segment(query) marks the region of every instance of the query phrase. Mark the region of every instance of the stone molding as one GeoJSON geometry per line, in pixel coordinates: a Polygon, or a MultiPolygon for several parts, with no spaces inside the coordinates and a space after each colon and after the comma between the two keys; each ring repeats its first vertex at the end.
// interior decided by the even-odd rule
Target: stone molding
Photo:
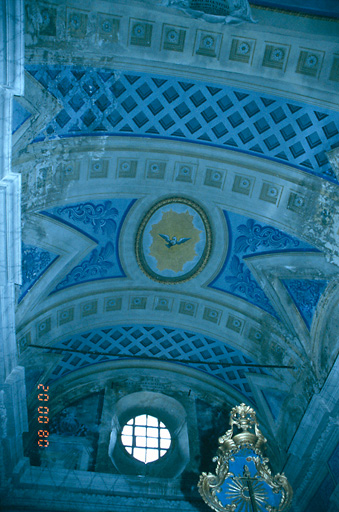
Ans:
{"type": "MultiPolygon", "coordinates": [[[[279,202],[271,207],[269,223],[292,234],[291,228],[299,227],[298,231],[294,230],[293,235],[304,237],[301,228],[304,220],[310,219],[314,223],[313,213],[315,201],[322,201],[320,196],[322,179],[280,163],[272,162],[250,155],[235,152],[220,148],[207,148],[203,150],[198,144],[175,141],[171,141],[171,151],[166,141],[151,139],[145,141],[128,137],[80,137],[69,140],[63,139],[56,144],[53,140],[29,147],[26,153],[14,161],[15,167],[22,173],[23,185],[23,210],[28,211],[46,208],[49,201],[57,202],[61,197],[62,189],[66,188],[70,201],[83,193],[81,189],[90,183],[94,198],[105,185],[105,190],[120,191],[126,194],[140,190],[140,195],[145,196],[157,190],[158,194],[177,192],[176,166],[178,162],[196,166],[196,179],[191,182],[180,182],[181,193],[193,197],[202,186],[206,200],[216,202],[226,209],[238,210],[241,199],[241,210],[250,216],[255,213],[258,218],[258,206],[263,204],[261,191],[267,180],[282,191],[279,202]],[[128,161],[132,155],[135,162],[137,162],[135,176],[120,176],[117,172],[120,159],[128,161]],[[162,179],[154,179],[148,172],[148,166],[150,162],[162,163],[166,163],[166,170],[162,179]],[[91,174],[91,163],[98,160],[103,163],[108,162],[105,176],[97,178],[91,174]],[[220,188],[211,185],[209,169],[225,174],[220,188]],[[250,194],[246,195],[239,190],[238,176],[253,183],[250,194]],[[67,165],[77,167],[77,172],[65,178],[65,169],[67,165]],[[46,150],[51,154],[47,169],[45,154],[46,150]],[[306,202],[302,196],[306,190],[309,198],[306,202]],[[165,158],[159,153],[167,153],[165,158]],[[45,169],[45,178],[41,177],[45,169]],[[295,222],[297,218],[302,222],[295,222]]],[[[325,182],[324,191],[334,196],[337,194],[337,185],[325,182]]],[[[306,237],[308,242],[320,248],[316,238],[312,239],[311,234],[306,237]]]]}
{"type": "MultiPolygon", "coordinates": [[[[15,506],[33,507],[38,503],[44,503],[49,510],[75,512],[80,509],[86,512],[120,512],[135,512],[135,510],[142,512],[147,512],[151,510],[162,512],[170,510],[189,512],[197,512],[197,507],[201,506],[201,499],[192,500],[192,503],[182,499],[168,500],[162,497],[149,498],[145,497],[125,497],[109,492],[104,488],[105,494],[100,493],[94,494],[82,492],[82,493],[63,490],[61,496],[58,490],[53,490],[56,482],[52,478],[49,489],[15,489],[11,494],[10,498],[5,498],[4,505],[8,505],[15,512],[15,506]]],[[[40,474],[36,474],[33,481],[38,481],[40,474]]]]}
{"type": "MultiPolygon", "coordinates": [[[[28,422],[27,418],[26,401],[25,372],[24,367],[20,366],[16,366],[7,378],[5,382],[4,390],[7,395],[5,401],[7,412],[7,416],[12,429],[8,429],[8,434],[11,438],[13,436],[17,438],[21,437],[22,432],[27,431],[28,422]]],[[[17,442],[18,447],[21,444],[17,442]]]]}
{"type": "Polygon", "coordinates": [[[0,448],[0,491],[7,486],[12,475],[12,472],[15,466],[23,457],[23,452],[22,433],[28,431],[28,424],[26,398],[25,377],[25,372],[24,367],[16,366],[8,376],[3,387],[3,403],[1,407],[1,412],[3,427],[2,435],[3,439],[0,448]]]}
{"type": "Polygon", "coordinates": [[[23,0],[1,0],[0,7],[1,30],[0,35],[0,150],[0,306],[0,328],[1,332],[0,359],[0,387],[2,396],[1,413],[1,435],[3,439],[0,445],[0,489],[5,488],[8,484],[14,467],[23,456],[22,434],[27,428],[27,413],[25,379],[25,369],[17,365],[17,349],[15,335],[15,284],[21,284],[21,176],[13,173],[11,168],[12,148],[12,107],[13,95],[22,95],[24,87],[23,63],[24,59],[24,9],[23,0]]]}
{"type": "Polygon", "coordinates": [[[11,156],[12,148],[11,146],[12,142],[11,138],[12,122],[12,92],[8,89],[6,89],[0,86],[0,181],[11,172],[11,156]]]}
{"type": "MultiPolygon", "coordinates": [[[[220,81],[284,96],[308,102],[311,95],[313,103],[338,110],[337,96],[333,93],[337,84],[335,22],[328,33],[324,34],[318,20],[312,20],[312,38],[303,33],[298,37],[284,26],[276,28],[279,23],[279,15],[261,10],[259,24],[245,24],[230,32],[232,25],[215,25],[191,18],[177,10],[156,5],[150,7],[133,1],[133,17],[129,6],[124,2],[115,2],[102,7],[98,13],[96,1],[90,1],[84,6],[74,1],[74,7],[67,9],[64,1],[52,10],[47,3],[39,6],[40,11],[31,7],[28,15],[27,46],[29,62],[41,62],[44,52],[48,48],[50,62],[69,63],[69,54],[79,56],[85,49],[88,61],[93,65],[100,60],[110,66],[108,55],[114,55],[114,68],[139,70],[147,68],[158,74],[170,69],[172,75],[203,78],[208,63],[210,81],[220,81]],[[47,28],[39,21],[39,16],[46,11],[50,12],[51,22],[47,28]],[[93,54],[93,44],[99,41],[102,53],[93,54]],[[70,48],[69,52],[63,51],[65,39],[70,48]],[[208,48],[203,47],[206,38],[212,42],[208,48]],[[138,38],[132,33],[135,28],[140,29],[138,38]],[[272,23],[272,15],[277,16],[276,23],[272,23]],[[308,86],[305,94],[305,79],[308,86]],[[75,27],[75,18],[79,23],[75,27]],[[326,43],[326,52],[322,51],[326,43]],[[269,79],[274,77],[274,83],[269,79]]],[[[286,23],[294,28],[296,17],[292,15],[286,23]]]]}
{"type": "MultiPolygon", "coordinates": [[[[218,340],[222,340],[243,351],[250,357],[258,356],[258,339],[270,347],[279,346],[280,350],[269,350],[267,354],[268,364],[288,364],[293,360],[299,361],[300,354],[293,349],[285,339],[285,333],[280,330],[274,319],[260,317],[256,312],[254,306],[252,321],[245,317],[245,308],[249,309],[248,305],[243,307],[238,300],[223,302],[214,294],[214,300],[206,300],[200,296],[169,291],[159,293],[147,290],[142,294],[145,300],[145,307],[139,310],[133,308],[133,298],[140,298],[140,292],[138,288],[134,289],[130,286],[115,291],[103,290],[103,285],[100,281],[95,288],[102,287],[96,294],[92,285],[92,298],[96,305],[96,311],[92,316],[92,325],[105,326],[129,324],[132,309],[135,322],[142,323],[146,317],[151,319],[155,324],[166,325],[173,325],[173,315],[175,315],[175,326],[185,329],[192,329],[192,318],[194,322],[194,329],[202,334],[210,335],[211,327],[218,340]],[[189,315],[182,306],[186,304],[193,304],[196,308],[195,316],[189,315]],[[211,321],[208,315],[209,311],[218,311],[220,320],[218,324],[211,321]],[[162,303],[166,303],[166,307],[159,307],[162,303]],[[116,306],[110,307],[113,300],[116,306]],[[233,325],[235,320],[239,321],[233,325]]],[[[75,295],[73,300],[66,299],[67,291],[63,295],[64,299],[58,298],[54,306],[50,306],[48,315],[36,312],[38,316],[33,320],[25,322],[18,333],[18,337],[22,352],[22,357],[26,358],[25,351],[29,343],[47,346],[52,342],[53,344],[75,332],[82,332],[84,319],[81,310],[81,303],[75,295]],[[42,331],[38,328],[41,323],[48,324],[48,330],[42,331]],[[60,321],[62,313],[68,314],[65,322],[60,321]]]]}
{"type": "Polygon", "coordinates": [[[12,136],[12,145],[13,159],[21,151],[25,151],[27,146],[46,125],[59,113],[62,108],[59,102],[50,94],[46,94],[45,90],[39,82],[30,74],[26,72],[24,73],[25,87],[25,95],[14,99],[23,107],[32,114],[14,133],[12,136]]]}
{"type": "Polygon", "coordinates": [[[15,314],[13,305],[15,301],[15,289],[14,285],[10,284],[6,286],[0,286],[0,328],[1,334],[0,357],[1,363],[0,370],[0,379],[1,385],[5,382],[7,377],[11,374],[12,370],[17,366],[17,349],[15,333],[15,314]]]}
{"type": "Polygon", "coordinates": [[[10,173],[0,181],[0,215],[3,228],[0,231],[0,246],[4,248],[0,253],[0,286],[6,286],[7,283],[21,284],[21,205],[20,201],[21,191],[21,175],[10,173]]]}
{"type": "Polygon", "coordinates": [[[23,0],[1,0],[0,9],[0,18],[5,21],[1,24],[0,41],[0,78],[0,86],[10,89],[13,95],[23,95],[24,82],[23,75],[24,53],[24,9],[23,0]]]}

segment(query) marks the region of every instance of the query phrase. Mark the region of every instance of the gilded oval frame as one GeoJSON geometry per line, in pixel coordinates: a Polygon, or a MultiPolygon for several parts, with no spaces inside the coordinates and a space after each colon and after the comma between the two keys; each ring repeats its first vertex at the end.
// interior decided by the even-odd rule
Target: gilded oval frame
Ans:
{"type": "Polygon", "coordinates": [[[145,275],[155,281],[164,284],[173,284],[185,282],[197,276],[205,267],[210,257],[212,246],[212,231],[210,222],[206,213],[200,205],[190,199],[178,196],[174,196],[161,200],[152,206],[143,218],[137,230],[135,245],[135,250],[137,262],[139,267],[145,275]],[[143,250],[143,237],[145,229],[149,221],[156,211],[165,206],[167,206],[174,203],[178,203],[186,205],[193,209],[199,216],[202,221],[205,230],[206,240],[204,248],[200,258],[193,268],[186,273],[180,276],[172,277],[162,276],[153,271],[148,264],[145,258],[143,250]]]}

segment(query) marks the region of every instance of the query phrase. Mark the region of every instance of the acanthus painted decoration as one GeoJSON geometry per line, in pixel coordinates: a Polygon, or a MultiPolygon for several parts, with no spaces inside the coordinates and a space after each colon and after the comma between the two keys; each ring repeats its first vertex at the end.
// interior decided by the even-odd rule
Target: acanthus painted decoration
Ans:
{"type": "Polygon", "coordinates": [[[105,247],[101,248],[100,252],[96,248],[92,252],[90,258],[74,268],[67,276],[64,280],[57,285],[56,291],[69,286],[80,283],[85,280],[89,280],[95,278],[102,278],[107,274],[108,270],[112,268],[115,264],[111,261],[114,256],[114,247],[112,242],[108,242],[105,247]]]}
{"type": "Polygon", "coordinates": [[[242,235],[236,239],[234,248],[236,252],[242,252],[246,253],[247,251],[254,252],[258,249],[259,245],[272,250],[298,247],[300,244],[298,240],[275,228],[270,226],[261,226],[252,219],[249,219],[246,223],[239,225],[237,229],[242,235]]]}
{"type": "Polygon", "coordinates": [[[313,316],[320,297],[327,285],[327,281],[321,280],[297,279],[289,279],[287,280],[282,280],[285,286],[292,297],[297,307],[309,328],[311,327],[313,316]]]}
{"type": "Polygon", "coordinates": [[[233,274],[225,277],[225,281],[229,283],[231,292],[246,297],[246,299],[250,301],[274,315],[276,314],[264,292],[253,278],[251,273],[244,263],[241,262],[237,255],[233,255],[229,268],[230,273],[233,274]]]}
{"type": "Polygon", "coordinates": [[[45,270],[52,260],[51,254],[37,247],[29,246],[23,246],[22,257],[22,268],[23,284],[28,283],[38,278],[41,273],[45,270]]]}
{"type": "Polygon", "coordinates": [[[100,233],[108,235],[112,235],[116,231],[117,225],[116,221],[114,220],[119,214],[118,210],[112,206],[112,202],[108,200],[101,204],[94,204],[89,202],[60,208],[56,211],[60,215],[66,215],[73,221],[92,225],[94,233],[100,233]]]}

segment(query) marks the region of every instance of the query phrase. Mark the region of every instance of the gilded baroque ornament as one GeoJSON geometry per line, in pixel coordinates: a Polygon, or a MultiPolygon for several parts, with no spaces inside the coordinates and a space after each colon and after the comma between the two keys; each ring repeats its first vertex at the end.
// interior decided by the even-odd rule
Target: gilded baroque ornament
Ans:
{"type": "Polygon", "coordinates": [[[194,277],[203,269],[207,262],[211,251],[211,229],[207,216],[200,206],[188,199],[177,197],[172,197],[159,202],[151,208],[142,221],[137,232],[136,243],[136,253],[138,264],[146,275],[156,281],[166,283],[173,283],[186,281],[194,277]]]}
{"type": "Polygon", "coordinates": [[[293,492],[291,487],[283,473],[273,476],[268,464],[268,458],[264,457],[262,451],[267,441],[259,429],[255,411],[244,403],[232,409],[230,415],[230,429],[219,440],[218,455],[212,460],[217,461],[216,474],[208,473],[202,473],[198,485],[199,491],[205,503],[217,512],[278,512],[287,511],[291,504],[293,492]]]}

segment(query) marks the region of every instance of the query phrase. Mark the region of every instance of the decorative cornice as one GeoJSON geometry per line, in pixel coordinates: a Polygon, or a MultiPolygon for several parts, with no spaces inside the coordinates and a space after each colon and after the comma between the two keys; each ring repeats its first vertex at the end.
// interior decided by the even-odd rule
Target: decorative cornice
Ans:
{"type": "Polygon", "coordinates": [[[328,21],[336,23],[339,23],[339,21],[337,18],[329,17],[325,15],[317,15],[304,12],[300,12],[287,9],[270,7],[255,4],[251,2],[252,6],[252,8],[255,12],[256,9],[261,10],[280,13],[298,17],[308,18],[313,19],[317,19],[323,21],[328,21]]]}
{"type": "Polygon", "coordinates": [[[125,497],[115,494],[114,491],[106,491],[107,494],[86,492],[84,488],[81,489],[82,493],[67,491],[64,487],[61,496],[59,490],[52,490],[50,486],[46,491],[41,484],[39,488],[29,489],[24,489],[16,488],[11,490],[10,496],[4,498],[4,505],[17,506],[24,505],[28,511],[31,506],[33,510],[38,502],[43,503],[48,506],[49,510],[65,511],[69,512],[78,510],[93,511],[93,506],[97,512],[108,512],[125,511],[132,512],[137,509],[141,512],[146,512],[150,510],[178,510],[178,509],[189,512],[196,512],[196,507],[194,503],[190,503],[185,499],[167,500],[162,497],[157,498],[137,497],[125,497]]]}
{"type": "Polygon", "coordinates": [[[311,37],[304,39],[302,48],[298,38],[283,27],[273,27],[268,15],[262,26],[247,23],[237,28],[236,35],[224,37],[225,28],[192,19],[173,9],[167,9],[166,24],[159,21],[163,19],[161,6],[154,5],[147,11],[143,2],[133,3],[133,18],[125,2],[115,2],[114,9],[110,7],[104,12],[96,13],[97,6],[95,2],[88,2],[87,11],[73,8],[66,19],[63,5],[57,5],[57,14],[47,5],[41,5],[40,10],[51,21],[47,27],[43,26],[43,16],[38,12],[27,12],[27,61],[42,63],[47,49],[50,63],[70,63],[87,47],[87,62],[97,67],[100,61],[115,69],[126,69],[126,65],[135,70],[152,70],[156,75],[170,69],[173,76],[204,78],[207,60],[210,80],[215,83],[229,83],[244,88],[250,86],[253,90],[270,92],[298,101],[302,100],[320,106],[338,109],[337,99],[334,94],[337,80],[336,69],[336,44],[326,40],[326,63],[323,58],[324,35],[317,31],[317,23],[322,24],[323,20],[314,20],[315,26],[311,37]],[[282,48],[285,58],[281,60],[282,68],[277,69],[274,61],[265,59],[264,54],[275,49],[280,57],[282,48]],[[275,76],[274,89],[262,74],[262,63],[275,76]],[[94,37],[101,42],[99,52],[93,52],[94,37]],[[161,43],[157,45],[155,34],[161,34],[161,43]],[[79,19],[78,26],[72,25],[73,17],[79,19]],[[63,49],[66,40],[70,48],[68,52],[63,49]],[[206,36],[208,42],[209,48],[203,47],[206,36]],[[305,95],[305,78],[309,84],[305,95]],[[139,37],[133,36],[133,30],[137,30],[139,37]],[[114,54],[112,61],[106,57],[114,54]],[[296,67],[295,56],[299,57],[296,67]],[[311,58],[309,67],[307,57],[311,58]],[[56,19],[63,21],[56,24],[56,19]],[[252,77],[249,85],[248,76],[252,77]],[[265,41],[273,41],[268,45],[265,41]]]}

